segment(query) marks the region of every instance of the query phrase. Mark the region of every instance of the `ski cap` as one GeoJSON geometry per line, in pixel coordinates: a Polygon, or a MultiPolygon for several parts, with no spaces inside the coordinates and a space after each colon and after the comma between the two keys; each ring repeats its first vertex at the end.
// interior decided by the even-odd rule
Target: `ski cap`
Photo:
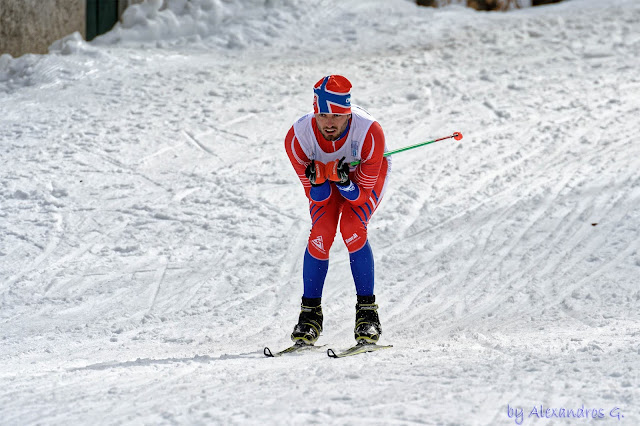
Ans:
{"type": "Polygon", "coordinates": [[[350,90],[352,86],[348,79],[340,75],[330,75],[324,77],[314,85],[314,114],[351,114],[350,90]]]}

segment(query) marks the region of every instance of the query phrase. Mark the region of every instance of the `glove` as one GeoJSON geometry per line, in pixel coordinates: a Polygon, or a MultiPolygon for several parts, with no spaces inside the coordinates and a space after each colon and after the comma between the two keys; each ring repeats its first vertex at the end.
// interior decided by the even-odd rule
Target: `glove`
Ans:
{"type": "Polygon", "coordinates": [[[350,170],[349,163],[344,161],[346,157],[341,158],[343,159],[331,161],[325,165],[325,174],[327,179],[336,183],[343,186],[350,184],[349,174],[350,170]]]}
{"type": "Polygon", "coordinates": [[[323,185],[326,179],[325,172],[326,165],[321,162],[317,162],[313,159],[310,164],[306,167],[305,171],[305,175],[309,180],[312,186],[318,186],[323,185]]]}

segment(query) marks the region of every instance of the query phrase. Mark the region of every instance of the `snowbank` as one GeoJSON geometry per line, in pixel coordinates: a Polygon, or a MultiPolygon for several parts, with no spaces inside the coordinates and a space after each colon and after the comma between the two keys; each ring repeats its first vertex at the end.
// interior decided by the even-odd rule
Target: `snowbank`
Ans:
{"type": "Polygon", "coordinates": [[[287,51],[294,55],[321,49],[342,49],[346,47],[353,51],[382,48],[394,44],[398,45],[410,38],[410,29],[396,19],[411,14],[427,19],[436,12],[427,8],[419,8],[409,0],[360,0],[348,3],[335,0],[327,0],[320,2],[308,2],[301,0],[169,0],[165,9],[162,0],[148,0],[143,3],[132,5],[126,9],[120,22],[109,32],[88,43],[83,41],[79,34],[72,34],[52,44],[49,55],[25,55],[17,59],[5,54],[0,57],[0,92],[7,92],[22,87],[54,84],[80,78],[92,70],[92,61],[96,55],[109,55],[109,46],[157,48],[184,47],[214,49],[231,52],[249,48],[277,52],[287,51]]]}
{"type": "MultiPolygon", "coordinates": [[[[354,33],[363,28],[369,37],[377,32],[368,32],[365,26],[376,27],[384,24],[389,16],[400,10],[417,9],[416,5],[406,0],[376,0],[345,2],[330,0],[315,2],[300,0],[169,0],[165,9],[162,0],[148,0],[143,3],[130,6],[123,14],[122,21],[109,33],[97,38],[96,44],[157,43],[161,46],[178,43],[192,43],[206,39],[207,44],[234,49],[256,46],[271,46],[276,45],[297,47],[310,43],[316,45],[324,43],[354,41],[354,33]],[[361,23],[367,23],[359,28],[361,23]]],[[[430,13],[424,10],[420,13],[430,13]]]]}
{"type": "Polygon", "coordinates": [[[13,91],[25,87],[45,87],[79,79],[94,71],[93,62],[99,58],[106,59],[106,54],[85,41],[80,34],[76,32],[53,43],[49,48],[49,54],[44,55],[34,54],[28,54],[15,58],[8,54],[0,55],[0,93],[13,91]]]}

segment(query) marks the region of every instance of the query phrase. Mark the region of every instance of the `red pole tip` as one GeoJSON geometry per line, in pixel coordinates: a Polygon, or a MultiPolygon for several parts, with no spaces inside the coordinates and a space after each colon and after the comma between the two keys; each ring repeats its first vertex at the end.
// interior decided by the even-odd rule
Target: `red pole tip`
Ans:
{"type": "Polygon", "coordinates": [[[454,139],[458,141],[462,139],[463,137],[463,135],[462,134],[458,132],[454,132],[453,135],[454,139]]]}

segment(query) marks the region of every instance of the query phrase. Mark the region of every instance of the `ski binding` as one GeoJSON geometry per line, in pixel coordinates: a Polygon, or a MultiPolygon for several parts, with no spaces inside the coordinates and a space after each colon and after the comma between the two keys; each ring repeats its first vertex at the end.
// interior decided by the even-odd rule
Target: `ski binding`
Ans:
{"type": "Polygon", "coordinates": [[[315,346],[312,344],[308,344],[301,342],[297,342],[297,343],[281,351],[274,353],[273,354],[269,347],[265,347],[263,352],[266,357],[278,357],[287,354],[295,353],[304,351],[308,350],[321,348],[326,345],[319,346],[315,346]]]}
{"type": "Polygon", "coordinates": [[[340,358],[360,354],[379,350],[393,347],[393,345],[378,345],[374,343],[367,343],[363,341],[356,345],[344,351],[336,353],[333,349],[327,349],[327,355],[332,358],[340,358]]]}

